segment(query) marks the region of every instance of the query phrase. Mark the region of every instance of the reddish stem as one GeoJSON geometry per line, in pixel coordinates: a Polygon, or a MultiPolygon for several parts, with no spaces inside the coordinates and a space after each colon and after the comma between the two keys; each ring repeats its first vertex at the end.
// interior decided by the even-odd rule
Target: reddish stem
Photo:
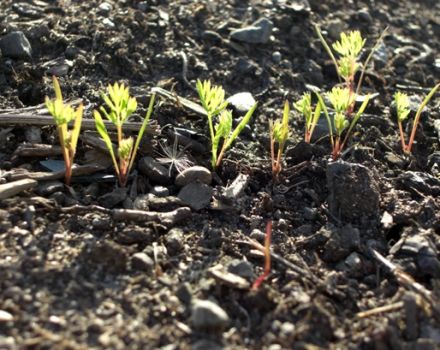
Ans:
{"type": "Polygon", "coordinates": [[[399,130],[401,142],[401,144],[403,152],[407,152],[407,149],[408,147],[405,142],[405,138],[403,130],[403,127],[401,121],[398,121],[399,130]]]}
{"type": "Polygon", "coordinates": [[[270,248],[272,229],[272,220],[268,220],[266,227],[265,246],[265,266],[263,274],[257,278],[252,287],[253,291],[254,290],[258,289],[261,284],[267,277],[270,273],[271,267],[271,259],[270,248]]]}

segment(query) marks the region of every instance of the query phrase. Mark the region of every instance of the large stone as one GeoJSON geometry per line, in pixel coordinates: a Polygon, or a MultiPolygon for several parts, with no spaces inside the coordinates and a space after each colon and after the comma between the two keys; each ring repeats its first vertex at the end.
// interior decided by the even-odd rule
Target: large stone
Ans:
{"type": "Polygon", "coordinates": [[[191,320],[192,324],[195,329],[200,330],[222,331],[229,323],[229,317],[225,311],[219,306],[215,303],[211,301],[207,300],[195,300],[192,306],[191,315],[191,320]]]}
{"type": "Polygon", "coordinates": [[[201,166],[194,166],[189,168],[188,168],[183,171],[176,176],[175,182],[176,186],[182,187],[190,183],[197,182],[204,183],[208,185],[212,182],[212,175],[210,171],[206,168],[201,166]]]}
{"type": "Polygon", "coordinates": [[[340,161],[329,163],[327,170],[327,182],[329,193],[328,202],[331,213],[336,217],[350,222],[359,221],[363,218],[374,219],[379,220],[379,209],[380,195],[378,183],[374,177],[372,171],[362,165],[340,161]]]}
{"type": "Polygon", "coordinates": [[[32,57],[32,49],[30,44],[23,32],[19,31],[14,31],[0,38],[0,49],[3,55],[7,57],[14,58],[24,58],[24,59],[32,57]]]}

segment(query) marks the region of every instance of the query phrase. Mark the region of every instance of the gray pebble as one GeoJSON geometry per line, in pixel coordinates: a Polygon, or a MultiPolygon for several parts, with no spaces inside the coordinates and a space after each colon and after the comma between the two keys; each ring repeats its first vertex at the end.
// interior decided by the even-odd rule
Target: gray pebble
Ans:
{"type": "Polygon", "coordinates": [[[229,317],[225,311],[219,306],[215,303],[211,301],[207,300],[194,300],[191,310],[191,320],[193,327],[197,330],[214,330],[221,331],[228,326],[229,322],[229,317]]]}
{"type": "Polygon", "coordinates": [[[210,203],[213,192],[212,187],[205,184],[197,183],[192,183],[183,187],[179,192],[178,196],[183,202],[185,204],[189,206],[195,210],[200,210],[208,206],[210,203]]]}
{"type": "Polygon", "coordinates": [[[183,231],[179,228],[173,228],[166,234],[165,239],[165,244],[168,252],[171,256],[175,255],[181,251],[182,251],[183,247],[184,237],[183,231]]]}
{"type": "Polygon", "coordinates": [[[203,183],[209,185],[212,180],[212,175],[210,171],[206,168],[201,166],[194,166],[189,168],[188,168],[178,174],[175,180],[175,185],[181,187],[194,182],[198,182],[203,183]]]}
{"type": "Polygon", "coordinates": [[[228,269],[228,271],[234,274],[244,278],[249,281],[253,281],[255,279],[255,275],[253,270],[253,266],[249,261],[241,260],[234,260],[229,264],[228,269]]]}
{"type": "Polygon", "coordinates": [[[154,267],[154,262],[152,258],[151,258],[146,254],[142,252],[138,253],[137,253],[132,256],[131,261],[132,268],[137,270],[142,271],[149,273],[153,271],[154,267]]]}
{"type": "Polygon", "coordinates": [[[23,59],[32,57],[32,49],[30,44],[23,32],[19,31],[15,31],[8,34],[0,38],[0,48],[2,55],[7,57],[14,58],[23,58],[23,59]]]}
{"type": "Polygon", "coordinates": [[[151,189],[151,194],[152,194],[158,197],[165,197],[169,195],[169,189],[163,186],[154,186],[152,190],[151,189]]]}
{"type": "Polygon", "coordinates": [[[259,43],[264,44],[268,42],[274,26],[272,21],[266,18],[262,18],[255,22],[251,25],[244,28],[238,29],[233,31],[230,35],[231,39],[243,42],[250,43],[258,44],[259,43]]]}
{"type": "Polygon", "coordinates": [[[272,53],[272,61],[277,64],[281,62],[282,58],[282,56],[280,52],[278,51],[276,51],[272,53]]]}
{"type": "Polygon", "coordinates": [[[241,113],[245,113],[249,111],[254,105],[256,102],[254,98],[251,93],[247,92],[240,92],[229,97],[227,100],[230,106],[234,107],[237,111],[241,113]]]}
{"type": "Polygon", "coordinates": [[[125,188],[119,188],[119,187],[109,193],[104,194],[103,196],[99,197],[98,202],[100,205],[106,208],[112,208],[118,204],[124,201],[127,196],[127,192],[125,188]]]}
{"type": "Polygon", "coordinates": [[[48,182],[44,182],[40,183],[36,189],[36,192],[43,196],[48,196],[58,191],[63,191],[64,187],[63,183],[59,181],[46,181],[48,182]]]}
{"type": "Polygon", "coordinates": [[[104,2],[98,6],[98,13],[103,14],[108,14],[113,8],[113,7],[110,3],[104,2]]]}

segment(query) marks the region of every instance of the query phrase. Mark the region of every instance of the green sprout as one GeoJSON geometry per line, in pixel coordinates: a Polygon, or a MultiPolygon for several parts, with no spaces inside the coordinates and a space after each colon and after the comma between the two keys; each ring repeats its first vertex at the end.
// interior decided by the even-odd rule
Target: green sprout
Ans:
{"type": "Polygon", "coordinates": [[[411,152],[415,137],[418,124],[420,120],[422,111],[432,98],[436,92],[440,87],[440,83],[433,87],[425,98],[420,105],[415,115],[410,136],[408,143],[406,143],[403,128],[402,122],[407,119],[410,113],[409,104],[409,100],[408,96],[404,93],[398,92],[395,93],[394,98],[396,109],[399,131],[402,149],[405,154],[410,154],[411,152]]]}
{"type": "Polygon", "coordinates": [[[107,89],[108,95],[104,94],[101,95],[110,111],[101,106],[100,111],[108,120],[114,124],[116,128],[118,141],[117,156],[115,154],[111,140],[104,122],[99,111],[94,111],[95,124],[98,132],[103,139],[109,151],[121,187],[125,187],[127,183],[129,174],[134,162],[139,145],[151,116],[154,105],[155,95],[153,94],[150,99],[149,107],[141,127],[139,131],[135,143],[132,137],[125,138],[122,129],[124,124],[137,108],[137,103],[135,98],[129,96],[129,88],[121,84],[115,83],[113,86],[109,85],[107,89]]]}
{"type": "Polygon", "coordinates": [[[301,99],[294,104],[294,107],[304,116],[305,120],[305,135],[304,139],[306,143],[310,143],[312,138],[313,132],[320,117],[321,113],[321,106],[319,102],[316,106],[314,112],[312,110],[311,93],[304,93],[301,99]]]}
{"type": "Polygon", "coordinates": [[[277,178],[282,169],[282,164],[281,160],[282,156],[285,146],[285,144],[289,136],[289,127],[288,123],[290,111],[289,101],[285,101],[282,119],[278,119],[274,122],[270,121],[269,125],[270,137],[270,147],[271,155],[272,173],[275,180],[277,178]],[[275,144],[277,144],[277,148],[275,151],[275,144]]]}
{"type": "Polygon", "coordinates": [[[366,69],[375,52],[378,48],[384,37],[388,29],[388,27],[382,32],[364,63],[361,65],[359,61],[360,54],[366,42],[359,31],[353,31],[346,33],[341,33],[340,40],[332,44],[333,50],[337,52],[339,56],[337,60],[330,46],[328,45],[321,32],[319,26],[316,25],[315,28],[317,35],[332,61],[335,66],[339,81],[344,81],[347,87],[358,95],[360,94],[361,89],[366,69]],[[361,67],[362,65],[362,71],[355,91],[354,84],[355,76],[361,67]]]}
{"type": "Polygon", "coordinates": [[[349,88],[334,87],[331,92],[328,93],[327,96],[333,108],[334,112],[333,123],[329,113],[321,95],[317,94],[320,105],[327,119],[329,128],[330,140],[332,147],[332,159],[334,160],[338,159],[354,127],[367,107],[370,98],[368,94],[365,99],[351,120],[347,116],[351,107],[354,103],[354,96],[349,88]],[[335,132],[333,134],[333,128],[335,132]]]}
{"type": "Polygon", "coordinates": [[[63,156],[65,164],[65,183],[69,186],[71,182],[73,162],[81,127],[83,112],[83,106],[81,103],[75,111],[69,104],[64,104],[61,89],[57,79],[54,75],[53,80],[53,84],[55,92],[55,99],[50,99],[46,95],[45,103],[49,112],[54,118],[58,133],[63,156]],[[71,130],[68,129],[68,124],[73,120],[74,122],[71,130]]]}
{"type": "Polygon", "coordinates": [[[196,88],[202,105],[206,112],[209,126],[211,142],[211,164],[214,169],[220,165],[226,151],[231,145],[248,123],[257,106],[257,103],[254,104],[234,130],[232,130],[232,112],[226,109],[228,103],[225,99],[225,90],[220,86],[211,85],[211,81],[203,81],[197,80],[196,88]],[[214,118],[217,117],[217,123],[214,127],[214,118]],[[220,153],[218,150],[221,143],[220,153]]]}

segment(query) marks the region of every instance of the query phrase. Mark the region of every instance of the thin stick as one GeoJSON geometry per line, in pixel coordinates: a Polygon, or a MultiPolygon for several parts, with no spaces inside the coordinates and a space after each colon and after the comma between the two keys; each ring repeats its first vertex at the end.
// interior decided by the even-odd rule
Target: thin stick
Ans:
{"type": "Polygon", "coordinates": [[[363,66],[363,68],[361,74],[356,90],[356,96],[359,95],[359,94],[361,90],[362,84],[366,70],[367,67],[369,63],[372,58],[374,53],[377,49],[382,41],[389,27],[387,26],[383,31],[376,42],[374,46],[370,52],[363,66]]]}
{"type": "Polygon", "coordinates": [[[317,24],[314,25],[316,33],[322,44],[325,49],[333,62],[334,65],[337,73],[339,82],[341,83],[342,81],[341,77],[339,72],[338,65],[337,61],[330,47],[322,35],[320,28],[317,24]]]}
{"type": "Polygon", "coordinates": [[[253,291],[254,290],[258,289],[261,284],[267,277],[270,273],[271,269],[271,253],[270,248],[272,229],[272,219],[267,222],[266,228],[265,245],[264,249],[265,259],[265,264],[264,273],[260,276],[257,279],[254,283],[252,287],[253,291]]]}
{"type": "Polygon", "coordinates": [[[404,303],[402,301],[392,304],[386,305],[375,308],[365,311],[357,313],[356,316],[359,318],[363,318],[372,316],[386,312],[392,311],[400,309],[404,306],[404,303]]]}

